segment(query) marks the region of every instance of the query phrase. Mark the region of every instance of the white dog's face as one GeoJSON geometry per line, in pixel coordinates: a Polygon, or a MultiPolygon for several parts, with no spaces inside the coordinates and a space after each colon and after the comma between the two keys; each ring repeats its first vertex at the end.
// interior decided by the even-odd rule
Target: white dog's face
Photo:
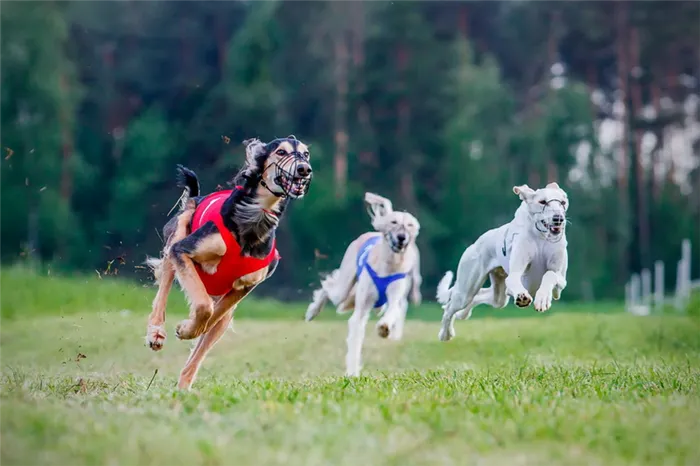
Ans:
{"type": "Polygon", "coordinates": [[[555,242],[560,240],[566,228],[566,214],[569,206],[568,197],[565,191],[561,189],[557,183],[553,182],[548,184],[545,188],[534,190],[525,185],[513,187],[513,192],[519,196],[521,200],[526,203],[530,216],[536,229],[545,239],[555,242]]]}
{"type": "Polygon", "coordinates": [[[365,201],[369,209],[373,227],[378,231],[382,233],[393,251],[397,253],[404,251],[410,244],[414,243],[420,229],[420,225],[417,219],[409,213],[393,211],[391,202],[387,199],[372,193],[366,193],[365,197],[365,201]]]}
{"type": "Polygon", "coordinates": [[[420,226],[416,218],[408,212],[392,212],[382,217],[377,223],[377,230],[383,233],[393,252],[400,252],[406,249],[415,239],[418,235],[420,226]]]}

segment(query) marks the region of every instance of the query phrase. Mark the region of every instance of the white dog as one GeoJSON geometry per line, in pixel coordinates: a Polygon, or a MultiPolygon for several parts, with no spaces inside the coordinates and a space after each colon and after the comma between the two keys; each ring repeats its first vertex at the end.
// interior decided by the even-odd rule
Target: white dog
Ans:
{"type": "Polygon", "coordinates": [[[512,295],[517,307],[528,307],[533,301],[532,297],[534,293],[534,307],[539,312],[547,311],[552,306],[552,299],[559,299],[562,291],[566,286],[566,275],[568,266],[567,243],[565,231],[568,206],[567,194],[554,182],[536,191],[525,185],[513,187],[513,191],[522,201],[511,223],[487,231],[465,250],[459,262],[455,284],[451,289],[452,272],[447,272],[438,285],[437,298],[444,310],[439,339],[446,342],[455,336],[454,323],[455,317],[462,319],[470,317],[473,308],[480,304],[488,304],[496,308],[504,308],[512,295]],[[486,277],[490,278],[491,286],[483,289],[486,277]]]}
{"type": "Polygon", "coordinates": [[[321,283],[321,288],[314,292],[313,300],[306,311],[305,321],[310,321],[318,315],[328,300],[337,306],[337,312],[342,313],[355,308],[350,320],[347,340],[346,375],[359,376],[361,365],[361,351],[367,323],[372,309],[382,308],[377,326],[378,333],[382,338],[400,339],[408,305],[407,298],[410,292],[412,302],[417,304],[421,302],[420,287],[422,280],[419,269],[419,254],[415,242],[420,226],[416,218],[407,212],[395,212],[389,200],[372,193],[365,193],[365,200],[376,232],[364,233],[348,246],[339,268],[330,273],[321,283]]]}

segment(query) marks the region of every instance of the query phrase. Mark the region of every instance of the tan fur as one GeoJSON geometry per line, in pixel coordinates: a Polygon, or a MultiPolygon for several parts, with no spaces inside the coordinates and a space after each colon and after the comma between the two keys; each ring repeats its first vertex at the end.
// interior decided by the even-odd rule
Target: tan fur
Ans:
{"type": "MultiPolygon", "coordinates": [[[[164,246],[161,259],[149,258],[146,263],[151,267],[159,287],[148,322],[147,341],[151,348],[156,351],[162,349],[166,336],[164,327],[167,296],[176,277],[190,303],[190,316],[177,325],[176,332],[179,339],[196,340],[196,344],[180,375],[178,386],[182,389],[190,388],[207,353],[221,337],[232,322],[233,313],[237,304],[260,283],[269,277],[270,267],[243,276],[231,284],[232,288],[225,296],[215,297],[209,296],[194,264],[199,264],[205,272],[215,273],[227,249],[222,233],[210,233],[189,243],[173,257],[171,251],[174,245],[183,240],[191,233],[189,226],[196,208],[196,201],[183,196],[174,232],[168,238],[164,246]]],[[[288,168],[299,168],[305,165],[298,165],[298,154],[289,154],[294,148],[287,142],[282,142],[274,154],[266,154],[266,145],[257,138],[244,141],[246,148],[246,163],[241,174],[257,175],[257,160],[264,155],[266,160],[262,176],[267,186],[258,185],[254,203],[243,202],[238,206],[244,214],[250,214],[250,218],[241,215],[239,224],[248,224],[265,216],[275,216],[283,199],[271,193],[286,189],[277,184],[274,164],[284,168],[285,164],[296,164],[288,168]]],[[[308,160],[308,147],[300,142],[296,148],[308,160]]],[[[307,173],[300,176],[310,178],[311,166],[306,162],[307,173]]],[[[304,194],[296,194],[294,199],[302,198],[304,194]]],[[[277,218],[271,223],[276,226],[277,218]]],[[[173,224],[168,224],[166,228],[170,229],[173,224]]]]}
{"type": "Polygon", "coordinates": [[[195,205],[193,201],[188,204],[186,210],[180,213],[176,230],[168,241],[164,249],[164,256],[161,260],[153,259],[149,259],[149,265],[153,268],[155,277],[158,284],[158,291],[152,305],[152,311],[148,319],[147,340],[155,351],[161,350],[166,336],[166,332],[164,326],[166,314],[166,309],[168,296],[175,278],[176,270],[173,261],[169,254],[170,247],[175,243],[185,238],[188,232],[188,226],[194,213],[195,205]]]}

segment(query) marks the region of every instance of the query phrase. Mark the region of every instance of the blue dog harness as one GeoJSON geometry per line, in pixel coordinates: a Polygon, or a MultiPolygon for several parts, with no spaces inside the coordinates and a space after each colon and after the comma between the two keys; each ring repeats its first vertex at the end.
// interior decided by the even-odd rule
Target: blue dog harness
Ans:
{"type": "Polygon", "coordinates": [[[387,301],[386,291],[388,286],[395,281],[406,277],[407,273],[398,273],[383,277],[378,276],[377,274],[368,263],[369,254],[372,249],[380,240],[382,236],[373,236],[366,241],[361,247],[358,253],[357,260],[357,277],[359,278],[363,270],[366,270],[376,287],[378,292],[379,297],[375,304],[375,308],[382,307],[387,301]]]}

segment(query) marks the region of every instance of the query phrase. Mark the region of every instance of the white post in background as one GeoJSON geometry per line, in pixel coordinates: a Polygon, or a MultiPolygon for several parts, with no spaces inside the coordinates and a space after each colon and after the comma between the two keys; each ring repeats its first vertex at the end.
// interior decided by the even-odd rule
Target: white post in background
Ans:
{"type": "Polygon", "coordinates": [[[664,263],[661,261],[656,261],[654,265],[654,307],[656,312],[660,312],[663,308],[664,302],[664,293],[665,289],[664,282],[664,263]]]}
{"type": "Polygon", "coordinates": [[[684,261],[681,257],[677,264],[676,283],[674,305],[676,311],[680,312],[683,308],[683,278],[685,266],[684,265],[684,261]]]}
{"type": "Polygon", "coordinates": [[[630,281],[630,290],[631,306],[632,312],[636,314],[641,303],[640,296],[641,289],[640,284],[640,276],[637,274],[633,274],[630,281]]]}
{"type": "Polygon", "coordinates": [[[641,271],[641,275],[642,297],[641,304],[646,307],[651,308],[652,302],[652,278],[651,273],[649,269],[644,269],[641,271]]]}
{"type": "Polygon", "coordinates": [[[684,267],[683,268],[683,303],[684,309],[688,304],[690,299],[691,285],[691,243],[689,239],[685,239],[682,243],[682,255],[684,267]]]}

